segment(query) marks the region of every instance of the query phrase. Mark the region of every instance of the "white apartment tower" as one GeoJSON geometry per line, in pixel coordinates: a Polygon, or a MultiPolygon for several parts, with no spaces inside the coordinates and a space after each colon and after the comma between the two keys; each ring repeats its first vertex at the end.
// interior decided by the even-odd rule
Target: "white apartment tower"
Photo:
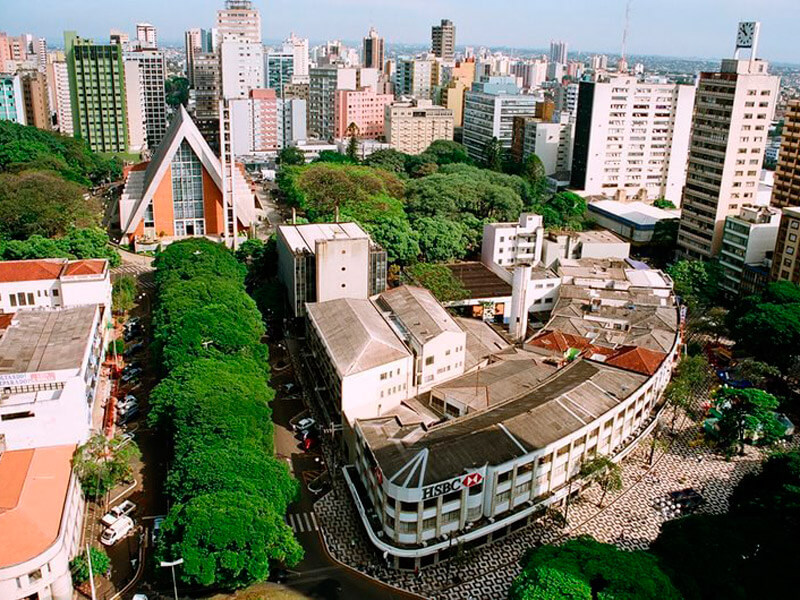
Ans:
{"type": "Polygon", "coordinates": [[[71,137],[74,133],[71,105],[68,68],[63,53],[55,53],[48,56],[47,75],[47,80],[49,91],[50,106],[56,115],[58,132],[71,137]]]}
{"type": "Polygon", "coordinates": [[[576,122],[571,185],[587,195],[603,194],[624,200],[633,197],[643,201],[665,198],[679,205],[684,184],[695,93],[695,88],[687,85],[642,83],[634,77],[623,76],[602,83],[581,82],[576,122]]]}
{"type": "Polygon", "coordinates": [[[157,32],[155,26],[149,23],[136,23],[136,38],[139,44],[142,49],[157,49],[157,32]]]}
{"type": "Polygon", "coordinates": [[[250,90],[264,87],[264,70],[263,47],[261,40],[261,16],[250,0],[227,0],[224,9],[217,12],[217,23],[219,50],[221,69],[222,98],[246,98],[250,90]]]}
{"type": "Polygon", "coordinates": [[[768,63],[756,58],[759,23],[750,22],[739,25],[734,59],[724,59],[719,72],[701,73],[698,85],[678,241],[678,255],[690,258],[709,258],[716,255],[721,247],[725,220],[728,216],[737,215],[742,205],[753,203],[756,198],[769,127],[774,115],[780,79],[768,74],[768,63]],[[750,49],[750,58],[740,59],[739,53],[742,48],[750,49]]]}
{"type": "Polygon", "coordinates": [[[134,61],[138,63],[139,83],[141,94],[142,114],[145,130],[146,144],[149,149],[155,150],[165,136],[168,123],[167,119],[165,91],[165,81],[166,65],[163,52],[155,50],[141,50],[132,52],[125,52],[124,57],[125,62],[134,61]]]}

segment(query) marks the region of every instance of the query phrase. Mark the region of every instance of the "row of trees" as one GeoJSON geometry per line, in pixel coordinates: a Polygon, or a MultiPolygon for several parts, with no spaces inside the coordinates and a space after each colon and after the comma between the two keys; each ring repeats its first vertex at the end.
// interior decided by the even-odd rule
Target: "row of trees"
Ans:
{"type": "Polygon", "coordinates": [[[60,258],[79,259],[102,258],[108,259],[111,266],[118,266],[121,261],[119,253],[110,246],[107,232],[97,227],[73,228],[68,230],[63,236],[55,238],[45,237],[37,234],[23,240],[7,240],[0,237],[0,260],[19,260],[49,258],[60,258]]]}
{"type": "Polygon", "coordinates": [[[730,499],[730,512],[720,515],[702,514],[685,517],[663,523],[661,532],[649,551],[624,551],[586,536],[571,539],[561,545],[548,545],[530,550],[522,560],[523,571],[512,584],[509,600],[548,600],[554,598],[589,600],[600,598],[660,599],[681,598],[688,600],[766,598],[785,598],[797,595],[796,542],[800,529],[800,451],[774,455],[766,460],[760,472],[746,475],[736,487],[730,499]]]}
{"type": "Polygon", "coordinates": [[[245,269],[229,250],[202,238],[172,244],[155,259],[158,297],[153,315],[155,352],[166,376],[152,391],[149,423],[165,432],[173,442],[174,459],[165,487],[172,500],[157,552],[161,560],[184,559],[181,576],[186,583],[234,588],[266,579],[273,560],[294,564],[302,558],[302,549],[284,521],[287,505],[297,496],[298,486],[285,465],[273,457],[273,435],[270,403],[275,393],[268,385],[267,348],[260,342],[264,329],[256,304],[244,290],[245,269]]]}
{"type": "Polygon", "coordinates": [[[322,155],[318,161],[310,165],[295,164],[296,160],[289,149],[282,154],[278,185],[287,202],[303,211],[311,222],[331,220],[338,211],[339,220],[352,220],[360,223],[387,252],[390,261],[408,265],[420,260],[431,262],[446,262],[476,256],[479,251],[485,222],[515,221],[524,210],[542,214],[547,228],[580,229],[585,225],[586,201],[574,193],[547,194],[543,167],[536,156],[529,157],[519,175],[512,175],[474,166],[461,145],[451,141],[435,141],[421,156],[406,155],[395,150],[381,150],[371,155],[360,165],[348,156],[334,153],[322,155]]]}

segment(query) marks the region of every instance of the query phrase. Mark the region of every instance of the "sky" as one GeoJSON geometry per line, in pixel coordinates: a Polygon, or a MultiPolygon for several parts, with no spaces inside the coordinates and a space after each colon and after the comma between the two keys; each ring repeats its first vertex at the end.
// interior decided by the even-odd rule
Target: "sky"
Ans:
{"type": "MultiPolygon", "coordinates": [[[[268,40],[284,39],[291,31],[315,41],[328,39],[359,40],[372,25],[390,43],[429,43],[431,25],[446,17],[457,25],[457,45],[545,48],[551,39],[563,39],[576,51],[619,52],[623,33],[626,0],[254,0],[262,15],[263,37],[268,40]]],[[[759,55],[769,61],[800,63],[800,43],[796,40],[800,24],[800,0],[631,0],[627,53],[717,59],[732,56],[737,23],[742,20],[762,21],[759,55]]],[[[0,0],[0,28],[9,34],[32,33],[62,46],[64,29],[73,29],[83,36],[105,41],[111,27],[134,33],[134,23],[148,20],[158,28],[159,39],[165,43],[182,43],[184,30],[193,27],[211,27],[223,0],[0,0]]]]}

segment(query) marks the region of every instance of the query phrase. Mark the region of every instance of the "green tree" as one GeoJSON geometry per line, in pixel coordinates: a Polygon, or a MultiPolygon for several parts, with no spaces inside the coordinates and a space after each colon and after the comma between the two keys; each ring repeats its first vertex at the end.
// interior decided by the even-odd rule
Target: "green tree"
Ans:
{"type": "MultiPolygon", "coordinates": [[[[85,551],[82,551],[70,561],[69,566],[72,577],[73,584],[77,586],[89,581],[90,573],[89,565],[85,551]]],[[[91,570],[94,576],[102,575],[107,572],[111,564],[111,560],[104,550],[90,545],[89,552],[92,567],[91,570]]]]}
{"type": "Polygon", "coordinates": [[[292,566],[302,560],[303,550],[294,537],[281,512],[266,499],[258,496],[227,491],[199,495],[183,503],[173,505],[163,525],[163,542],[159,545],[157,556],[161,561],[180,556],[184,561],[180,574],[182,580],[187,583],[231,589],[266,580],[269,573],[270,561],[280,561],[292,566]]]}
{"type": "Polygon", "coordinates": [[[409,156],[394,149],[383,149],[372,153],[363,160],[363,165],[384,170],[399,175],[405,175],[406,171],[405,165],[409,156]]]}
{"type": "Polygon", "coordinates": [[[419,236],[419,244],[422,255],[431,262],[446,262],[461,258],[466,254],[467,242],[463,226],[456,222],[441,218],[424,217],[414,221],[413,226],[419,236]]]}
{"type": "Polygon", "coordinates": [[[653,201],[653,206],[657,208],[669,210],[673,210],[677,208],[675,204],[671,201],[664,198],[660,198],[653,201]]]}
{"type": "Polygon", "coordinates": [[[784,426],[778,421],[775,411],[779,404],[778,400],[772,395],[756,388],[739,389],[727,388],[720,388],[715,394],[715,403],[719,408],[722,415],[718,422],[720,443],[727,452],[732,452],[738,448],[740,454],[744,454],[745,440],[749,438],[757,438],[759,443],[770,444],[775,442],[783,436],[784,426]]]}
{"type": "Polygon", "coordinates": [[[790,452],[774,454],[765,460],[760,471],[748,473],[740,480],[730,498],[729,503],[731,512],[754,514],[764,513],[800,515],[800,451],[795,450],[790,452]]]}
{"type": "Polygon", "coordinates": [[[435,163],[440,166],[461,163],[471,165],[473,161],[469,157],[465,146],[451,140],[436,140],[422,153],[425,159],[435,163]]]}
{"type": "Polygon", "coordinates": [[[119,312],[127,312],[133,308],[137,292],[137,287],[135,278],[131,276],[123,276],[113,282],[112,289],[112,304],[115,310],[119,312]]]}
{"type": "Polygon", "coordinates": [[[535,154],[531,153],[525,159],[523,163],[520,175],[528,182],[531,187],[532,192],[533,202],[538,203],[543,201],[547,191],[547,179],[544,165],[539,157],[535,154]]]}
{"type": "Polygon", "coordinates": [[[370,222],[361,222],[365,229],[376,243],[386,250],[389,263],[411,264],[421,253],[417,232],[413,230],[404,213],[402,216],[388,215],[370,222]]]}
{"type": "Polygon", "coordinates": [[[675,292],[682,297],[691,310],[710,307],[719,295],[719,285],[721,273],[718,263],[698,260],[689,260],[683,259],[667,268],[667,274],[673,279],[675,292]]]}
{"type": "Polygon", "coordinates": [[[487,169],[498,172],[502,172],[503,168],[503,163],[504,151],[501,143],[497,137],[493,137],[486,145],[484,151],[484,164],[487,169]]]}
{"type": "Polygon", "coordinates": [[[119,436],[108,439],[101,432],[90,437],[88,441],[77,449],[73,461],[73,466],[86,496],[93,499],[101,498],[116,485],[132,478],[132,463],[139,455],[138,447],[132,442],[126,442],[119,436]]]}
{"type": "Polygon", "coordinates": [[[84,189],[77,184],[65,180],[55,173],[47,172],[28,171],[18,174],[0,173],[0,235],[15,239],[24,239],[37,234],[46,237],[64,236],[72,226],[83,227],[97,224],[99,220],[100,208],[96,201],[84,199],[84,189]]]}
{"type": "Polygon", "coordinates": [[[359,159],[358,155],[359,145],[359,141],[357,135],[358,128],[352,122],[348,128],[351,133],[349,137],[346,152],[347,157],[354,163],[358,165],[359,159]]]}
{"type": "Polygon", "coordinates": [[[752,383],[754,387],[762,388],[770,382],[778,379],[782,376],[780,370],[776,367],[767,363],[751,359],[743,359],[736,364],[735,369],[735,376],[739,379],[746,380],[752,383]]]}
{"type": "Polygon", "coordinates": [[[562,191],[552,196],[535,209],[543,216],[544,227],[577,231],[583,231],[586,217],[587,204],[585,199],[576,193],[568,191],[562,191]]]}
{"type": "Polygon", "coordinates": [[[246,268],[238,262],[232,252],[223,245],[211,241],[204,238],[193,238],[179,241],[171,244],[155,258],[153,265],[156,269],[155,278],[157,285],[161,286],[177,280],[188,280],[199,276],[206,277],[213,275],[228,278],[241,283],[246,272],[246,268]]]}
{"type": "Polygon", "coordinates": [[[513,581],[508,600],[591,600],[600,599],[679,600],[681,596],[665,573],[661,570],[655,557],[643,551],[632,552],[620,550],[613,545],[600,543],[589,536],[578,536],[559,546],[547,545],[529,551],[522,561],[523,568],[521,574],[513,581]]]}
{"type": "Polygon", "coordinates": [[[292,166],[301,166],[305,164],[305,155],[300,149],[295,146],[287,146],[279,152],[277,162],[282,168],[292,166]]]}
{"type": "Polygon", "coordinates": [[[187,106],[189,98],[189,81],[186,77],[172,75],[166,79],[165,84],[166,104],[175,108],[181,105],[187,106]]]}
{"type": "Polygon", "coordinates": [[[455,277],[452,272],[446,265],[423,263],[417,263],[407,268],[407,273],[421,286],[430,290],[439,301],[444,302],[460,300],[464,299],[468,297],[468,292],[464,287],[460,280],[455,277]]]}
{"type": "Polygon", "coordinates": [[[343,154],[337,151],[331,150],[324,150],[320,152],[318,157],[311,162],[316,163],[328,163],[350,165],[358,163],[352,159],[348,154],[343,154]]]}
{"type": "Polygon", "coordinates": [[[581,466],[580,473],[580,477],[590,482],[596,482],[603,492],[598,505],[602,507],[608,492],[614,492],[619,491],[623,488],[622,471],[621,467],[606,456],[598,456],[585,462],[581,466]]]}

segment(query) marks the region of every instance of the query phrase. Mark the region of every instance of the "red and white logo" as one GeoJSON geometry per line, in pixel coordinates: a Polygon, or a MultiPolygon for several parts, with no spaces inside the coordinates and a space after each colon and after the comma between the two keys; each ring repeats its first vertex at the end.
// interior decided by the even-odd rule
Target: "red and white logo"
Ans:
{"type": "Polygon", "coordinates": [[[462,481],[463,486],[468,488],[481,483],[483,479],[482,474],[475,472],[477,473],[472,473],[465,476],[462,481]]]}

